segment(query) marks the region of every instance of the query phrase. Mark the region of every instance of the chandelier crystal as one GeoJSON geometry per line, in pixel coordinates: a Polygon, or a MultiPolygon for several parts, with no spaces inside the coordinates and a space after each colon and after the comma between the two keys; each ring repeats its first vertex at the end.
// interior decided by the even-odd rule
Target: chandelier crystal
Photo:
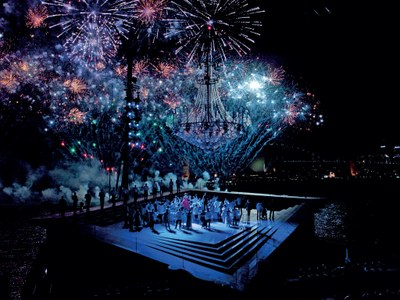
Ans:
{"type": "Polygon", "coordinates": [[[246,116],[244,110],[233,112],[229,112],[225,107],[221,99],[219,92],[219,78],[214,75],[214,66],[207,58],[202,65],[202,69],[204,76],[200,76],[196,82],[197,92],[194,103],[191,107],[185,107],[180,115],[176,115],[173,129],[175,134],[182,139],[200,148],[207,150],[216,149],[221,145],[238,137],[244,130],[246,116]]]}

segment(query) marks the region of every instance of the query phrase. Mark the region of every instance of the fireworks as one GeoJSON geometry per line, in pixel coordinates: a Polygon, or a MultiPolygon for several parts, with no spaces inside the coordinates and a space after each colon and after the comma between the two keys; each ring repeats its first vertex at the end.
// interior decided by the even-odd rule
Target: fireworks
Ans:
{"type": "Polygon", "coordinates": [[[133,69],[132,71],[134,76],[145,75],[147,75],[149,72],[148,68],[149,66],[149,61],[146,59],[142,59],[144,60],[135,61],[133,65],[133,69]]]}
{"type": "Polygon", "coordinates": [[[0,86],[2,86],[10,90],[11,90],[17,86],[18,84],[16,76],[11,72],[7,70],[0,72],[0,86]]]}
{"type": "Polygon", "coordinates": [[[188,54],[189,61],[197,57],[202,56],[205,52],[212,53],[215,58],[219,58],[223,60],[227,60],[227,52],[234,52],[241,56],[248,53],[250,50],[249,43],[254,43],[253,37],[260,35],[257,30],[263,24],[254,17],[263,13],[259,7],[249,8],[247,0],[216,0],[212,1],[192,0],[184,1],[172,1],[172,9],[175,13],[174,17],[171,21],[171,29],[166,37],[178,37],[176,53],[183,51],[188,54]]]}
{"type": "Polygon", "coordinates": [[[118,47],[120,44],[119,36],[110,30],[110,25],[107,24],[107,19],[102,18],[98,18],[94,15],[88,19],[87,23],[82,27],[80,32],[67,39],[64,46],[68,52],[71,59],[80,62],[84,62],[89,68],[93,68],[97,70],[103,70],[105,67],[117,53],[118,47]]]}
{"type": "Polygon", "coordinates": [[[134,28],[132,36],[135,36],[136,46],[140,48],[145,45],[145,51],[149,51],[150,47],[161,39],[166,29],[167,19],[169,8],[167,4],[169,0],[137,0],[135,8],[133,11],[134,19],[134,28]]]}
{"type": "MultiPolygon", "coordinates": [[[[191,166],[192,171],[199,174],[206,169],[215,171],[221,174],[231,174],[246,167],[264,146],[284,132],[287,127],[299,126],[317,114],[316,106],[308,104],[314,99],[300,91],[286,78],[281,80],[279,85],[275,85],[266,80],[274,69],[265,62],[248,60],[244,62],[236,61],[226,65],[219,73],[221,77],[220,86],[222,101],[239,114],[239,107],[246,107],[244,119],[247,129],[235,140],[209,152],[197,148],[176,137],[170,130],[176,116],[184,113],[186,105],[192,102],[196,95],[196,89],[192,86],[198,74],[188,72],[185,66],[174,66],[175,70],[169,77],[161,79],[156,69],[148,69],[148,73],[142,74],[139,79],[142,119],[137,136],[138,143],[144,147],[135,148],[135,164],[151,165],[155,169],[168,170],[171,166],[180,167],[183,156],[191,166]]],[[[66,146],[60,147],[68,159],[87,159],[91,157],[104,158],[108,152],[118,153],[122,141],[121,120],[124,110],[124,79],[111,71],[99,76],[91,71],[78,78],[58,67],[57,76],[52,74],[50,80],[38,82],[42,105],[52,109],[42,117],[47,121],[48,134],[53,133],[61,137],[66,146]],[[69,101],[71,94],[83,96],[85,100],[78,103],[69,101]],[[99,143],[100,137],[104,142],[99,143]]],[[[61,64],[57,59],[42,55],[22,58],[36,64],[39,69],[61,64]]],[[[31,82],[31,77],[21,78],[20,87],[31,82]]],[[[108,160],[110,165],[118,165],[118,157],[108,160]]]]}
{"type": "Polygon", "coordinates": [[[43,5],[39,5],[32,8],[30,8],[26,16],[26,26],[29,28],[36,28],[43,27],[45,23],[44,22],[45,20],[48,16],[47,8],[43,5]]]}
{"type": "Polygon", "coordinates": [[[153,157],[158,167],[167,168],[171,164],[180,166],[180,160],[183,156],[189,163],[193,172],[199,175],[203,169],[214,170],[219,173],[231,174],[246,167],[266,144],[277,138],[289,128],[315,125],[322,120],[318,113],[318,106],[310,105],[315,99],[296,86],[288,76],[283,76],[286,72],[281,68],[276,68],[261,59],[250,60],[227,62],[224,68],[218,71],[220,79],[220,88],[222,100],[234,113],[231,117],[236,118],[242,117],[247,129],[242,131],[238,138],[229,142],[210,152],[190,145],[172,134],[168,128],[172,128],[177,116],[184,115],[188,104],[192,103],[196,96],[196,90],[193,86],[197,76],[196,72],[188,73],[185,66],[178,67],[169,77],[160,81],[155,70],[147,75],[139,77],[138,83],[141,87],[141,98],[147,100],[143,102],[143,113],[145,121],[141,123],[140,136],[145,140],[154,141],[149,147],[148,156],[153,157]],[[267,79],[280,74],[279,85],[277,80],[273,81],[267,79]],[[157,152],[156,149],[162,148],[163,152],[157,152]],[[240,108],[246,108],[242,115],[240,108]]]}
{"type": "Polygon", "coordinates": [[[177,96],[176,95],[172,93],[168,93],[165,97],[163,101],[165,103],[172,109],[175,110],[180,104],[180,103],[177,96]]]}
{"type": "Polygon", "coordinates": [[[72,94],[77,95],[83,95],[87,92],[87,88],[85,83],[81,80],[77,78],[75,78],[71,80],[70,79],[66,80],[63,85],[68,88],[71,92],[72,94]]]}
{"type": "Polygon", "coordinates": [[[288,125],[293,125],[299,115],[301,107],[298,102],[291,102],[293,103],[289,103],[287,106],[283,120],[284,122],[290,124],[288,125]]]}
{"type": "Polygon", "coordinates": [[[126,76],[127,72],[127,68],[126,66],[118,65],[115,68],[115,72],[117,76],[124,77],[126,76]]]}
{"type": "Polygon", "coordinates": [[[271,85],[279,85],[284,78],[285,72],[282,68],[271,68],[269,71],[270,75],[267,80],[269,81],[271,85]]]}
{"type": "Polygon", "coordinates": [[[134,10],[134,16],[138,21],[140,23],[150,27],[158,20],[162,18],[164,10],[166,6],[167,0],[138,0],[134,10]]]}
{"type": "Polygon", "coordinates": [[[47,18],[50,22],[53,20],[59,20],[49,26],[50,28],[61,27],[61,32],[58,37],[65,37],[64,47],[68,52],[71,58],[78,62],[82,60],[87,66],[98,70],[103,68],[102,66],[110,62],[110,58],[114,57],[120,44],[120,36],[126,37],[130,30],[132,14],[135,1],[118,1],[100,0],[70,1],[55,0],[51,2],[42,2],[48,9],[49,13],[47,18]]]}
{"type": "Polygon", "coordinates": [[[93,18],[108,20],[103,23],[111,31],[116,30],[123,35],[129,32],[130,28],[130,21],[132,17],[131,12],[135,6],[135,1],[102,0],[69,1],[55,0],[50,2],[42,1],[43,5],[47,6],[49,11],[48,19],[54,18],[59,19],[59,22],[49,27],[61,26],[62,30],[58,36],[66,35],[78,32],[93,18]]]}
{"type": "Polygon", "coordinates": [[[72,108],[68,115],[68,120],[73,123],[78,124],[83,124],[84,122],[86,113],[82,112],[77,108],[72,108]]]}
{"type": "Polygon", "coordinates": [[[166,78],[170,77],[171,74],[176,70],[175,66],[169,63],[163,62],[161,62],[156,65],[154,65],[155,70],[159,73],[161,77],[166,78]]]}
{"type": "Polygon", "coordinates": [[[70,1],[53,0],[26,10],[26,24],[30,29],[43,27],[45,22],[49,29],[42,33],[50,40],[62,39],[62,45],[52,47],[38,39],[35,45],[26,45],[24,51],[11,51],[11,47],[2,47],[1,57],[4,62],[0,68],[0,104],[8,109],[25,107],[43,120],[43,131],[59,143],[59,151],[67,161],[96,158],[110,166],[119,166],[124,124],[127,67],[119,51],[124,37],[143,29],[155,39],[164,36],[155,34],[158,29],[167,31],[166,37],[175,42],[172,48],[163,48],[162,57],[134,57],[132,72],[138,80],[141,118],[132,147],[132,161],[136,172],[144,168],[179,173],[183,161],[188,162],[193,173],[199,175],[206,171],[221,174],[230,175],[246,168],[264,147],[290,128],[310,127],[311,123],[320,124],[322,119],[313,94],[302,91],[281,67],[272,66],[265,60],[248,55],[238,58],[248,52],[261,23],[254,19],[263,12],[257,7],[251,8],[245,0],[202,1],[198,0],[173,1],[167,5],[166,1],[130,1],[102,0],[70,1]],[[182,119],[198,97],[196,83],[205,76],[197,65],[204,65],[201,56],[205,48],[216,61],[222,58],[223,64],[213,64],[213,70],[221,102],[229,113],[232,121],[243,126],[236,131],[235,138],[210,151],[198,148],[177,137],[173,130],[177,120],[182,119]],[[177,60],[174,53],[186,54],[185,59],[177,60]]]}

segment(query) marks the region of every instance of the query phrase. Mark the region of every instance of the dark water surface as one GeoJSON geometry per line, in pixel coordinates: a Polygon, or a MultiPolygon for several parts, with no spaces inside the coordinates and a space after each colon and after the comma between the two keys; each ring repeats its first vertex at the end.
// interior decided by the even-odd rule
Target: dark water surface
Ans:
{"type": "Polygon", "coordinates": [[[314,231],[300,231],[293,236],[260,267],[257,275],[243,292],[196,279],[184,271],[171,271],[164,265],[141,256],[79,236],[73,229],[54,228],[55,235],[29,223],[30,216],[40,212],[7,207],[2,209],[0,250],[1,254],[2,299],[7,291],[10,300],[19,299],[53,299],[57,300],[72,299],[142,299],[166,297],[183,298],[220,296],[224,299],[240,299],[261,296],[265,299],[400,299],[400,278],[399,274],[400,248],[397,241],[399,232],[398,211],[399,191],[396,186],[376,185],[367,185],[334,193],[328,199],[309,204],[314,216],[314,231]],[[8,240],[15,246],[11,247],[4,240],[8,240]],[[4,282],[8,282],[8,287],[4,288],[4,282]]]}

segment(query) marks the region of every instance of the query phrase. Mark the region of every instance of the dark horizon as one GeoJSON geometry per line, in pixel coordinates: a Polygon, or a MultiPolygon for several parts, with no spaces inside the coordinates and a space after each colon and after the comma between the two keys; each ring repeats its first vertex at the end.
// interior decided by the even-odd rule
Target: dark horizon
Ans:
{"type": "Polygon", "coordinates": [[[361,154],[367,154],[385,144],[390,145],[400,144],[396,131],[399,127],[394,103],[396,95],[394,80],[389,75],[396,59],[394,41],[394,20],[391,16],[391,8],[382,4],[374,4],[343,1],[329,1],[323,0],[294,2],[288,1],[273,1],[264,4],[266,15],[260,45],[255,45],[258,49],[280,63],[315,95],[320,102],[324,117],[324,126],[314,129],[309,143],[324,155],[352,158],[361,154]]]}

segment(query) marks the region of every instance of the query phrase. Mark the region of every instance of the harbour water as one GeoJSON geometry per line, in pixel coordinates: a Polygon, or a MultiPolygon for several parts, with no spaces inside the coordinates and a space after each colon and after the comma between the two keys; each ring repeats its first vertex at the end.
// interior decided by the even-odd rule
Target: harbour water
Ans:
{"type": "Polygon", "coordinates": [[[231,299],[254,296],[265,293],[267,299],[343,299],[347,296],[370,299],[400,299],[400,280],[399,276],[400,250],[396,239],[399,230],[397,204],[399,191],[396,184],[367,184],[359,185],[355,188],[332,189],[329,196],[326,200],[309,203],[314,215],[314,227],[312,235],[304,234],[297,234],[269,259],[249,285],[245,293],[237,293],[226,287],[217,286],[194,278],[185,272],[169,270],[155,262],[91,240],[70,237],[67,233],[61,231],[58,239],[46,239],[47,231],[32,224],[30,218],[42,212],[36,209],[9,207],[2,208],[0,249],[2,253],[1,260],[1,300],[7,293],[9,300],[24,299],[49,299],[134,299],[143,298],[172,296],[176,298],[188,297],[195,294],[204,296],[221,293],[231,299]],[[33,287],[44,290],[40,297],[33,297],[31,292],[33,287]],[[382,298],[370,298],[379,294],[382,298]]]}

